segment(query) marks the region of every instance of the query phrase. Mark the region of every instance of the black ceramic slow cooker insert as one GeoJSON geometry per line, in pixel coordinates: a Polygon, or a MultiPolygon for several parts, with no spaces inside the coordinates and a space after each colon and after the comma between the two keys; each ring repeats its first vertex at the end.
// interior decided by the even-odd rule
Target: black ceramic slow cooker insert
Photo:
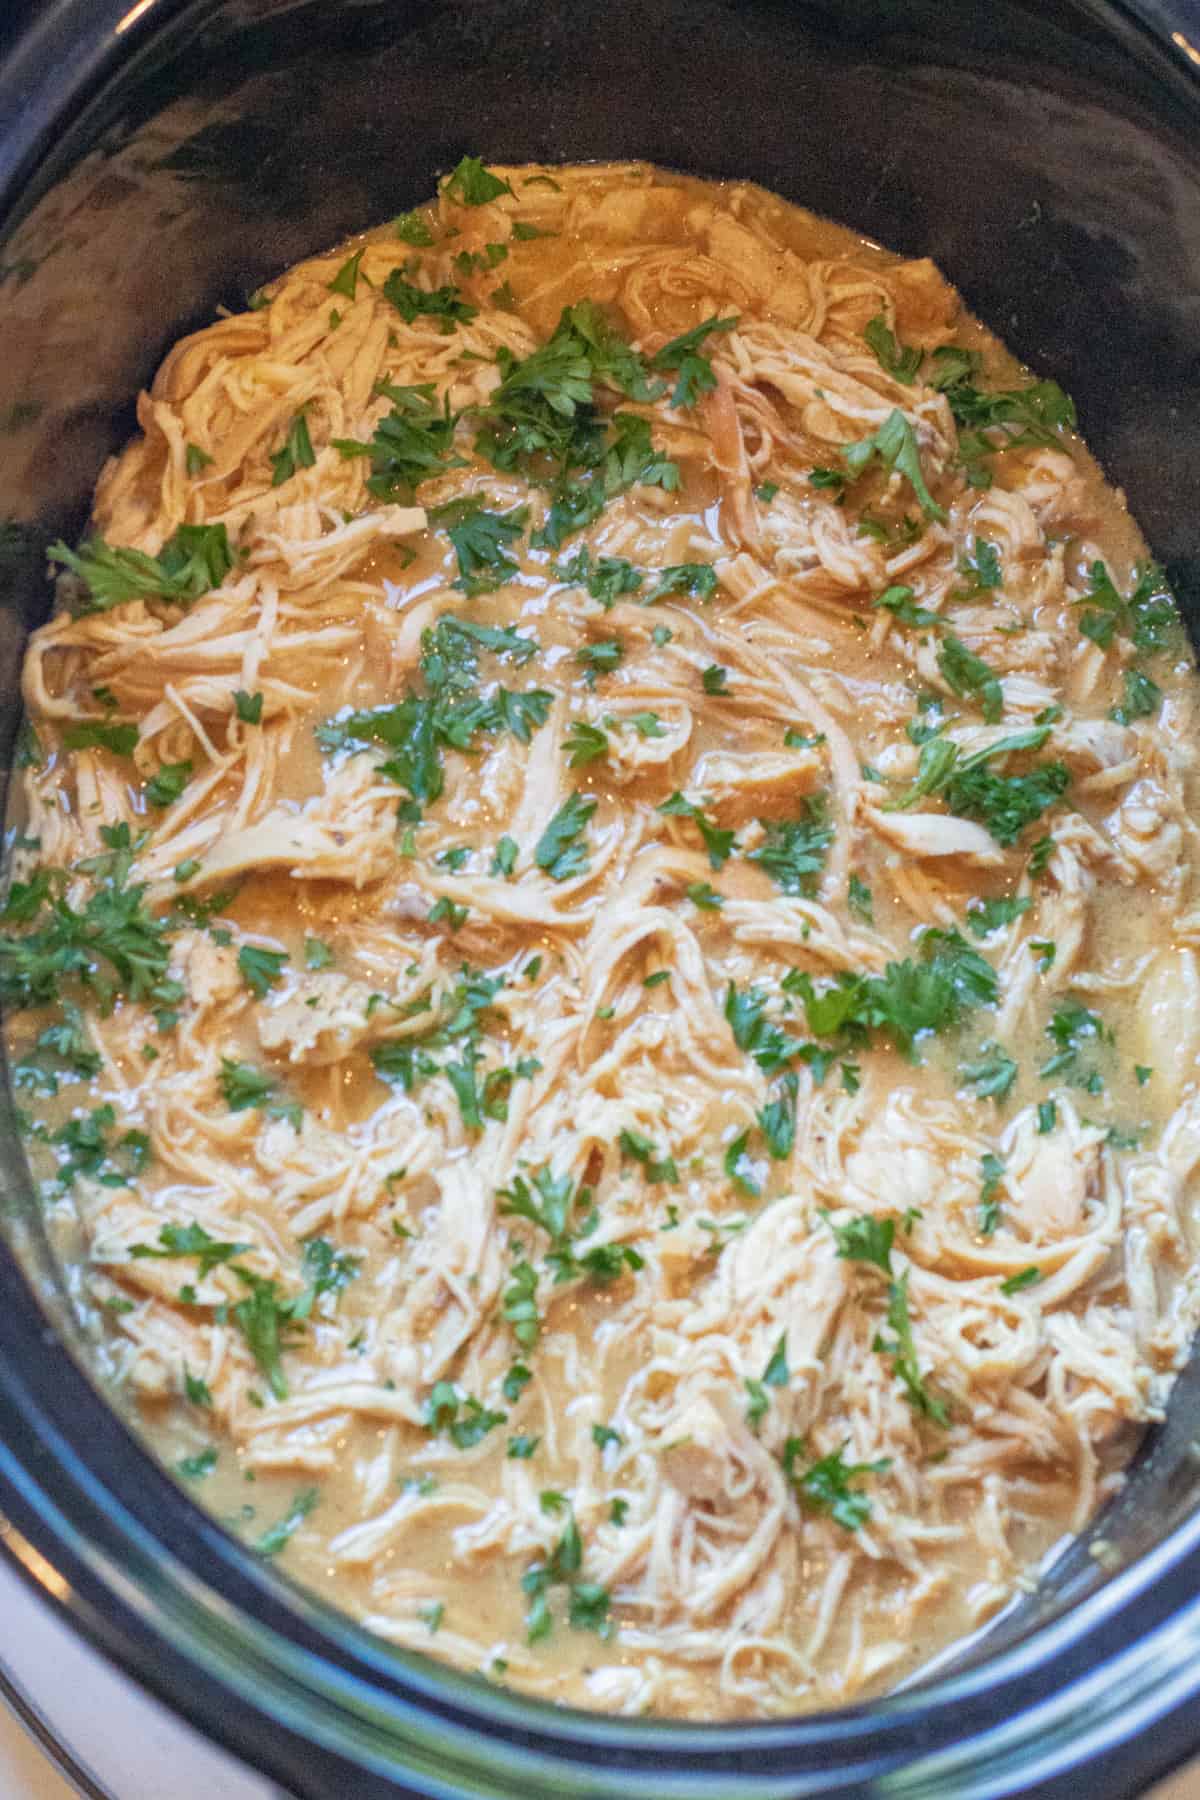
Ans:
{"type": "MultiPolygon", "coordinates": [[[[503,162],[644,158],[706,176],[750,178],[911,256],[929,255],[1025,363],[1073,393],[1084,433],[1167,567],[1196,638],[1200,612],[1200,7],[1188,0],[541,0],[11,0],[0,24],[0,757],[10,770],[24,636],[49,610],[45,544],[80,532],[99,465],[133,430],[133,399],[171,343],[297,260],[420,202],[464,152],[503,162]]],[[[0,1097],[0,1547],[81,1630],[157,1694],[303,1800],[409,1795],[450,1800],[799,1800],[800,1796],[1132,1795],[1200,1745],[1200,1366],[1187,1369],[1118,1498],[1032,1594],[976,1644],[887,1700],[792,1722],[729,1725],[606,1718],[548,1706],[379,1643],[257,1561],[204,1515],[145,1452],[90,1378],[65,1287],[45,1242],[5,1087],[0,1097]]]]}

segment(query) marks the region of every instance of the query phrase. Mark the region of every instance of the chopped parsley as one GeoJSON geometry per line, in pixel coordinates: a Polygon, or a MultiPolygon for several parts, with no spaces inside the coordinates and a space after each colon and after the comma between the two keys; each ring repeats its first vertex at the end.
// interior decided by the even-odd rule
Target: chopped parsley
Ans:
{"type": "Polygon", "coordinates": [[[1080,632],[1106,651],[1119,631],[1128,636],[1138,655],[1154,655],[1166,649],[1178,633],[1178,614],[1175,601],[1161,569],[1154,562],[1137,565],[1135,587],[1126,598],[1117,589],[1104,563],[1098,560],[1091,565],[1089,589],[1078,603],[1083,609],[1080,615],[1080,632]]]}
{"type": "Polygon", "coordinates": [[[1123,702],[1111,710],[1110,718],[1123,725],[1128,725],[1138,719],[1152,717],[1157,713],[1162,702],[1162,690],[1155,681],[1138,669],[1125,669],[1123,676],[1124,692],[1123,702]]]}
{"type": "Polygon", "coordinates": [[[959,1063],[958,1074],[964,1085],[972,1089],[977,1099],[991,1098],[999,1105],[1007,1098],[1017,1078],[1018,1064],[1004,1049],[993,1041],[987,1041],[981,1048],[975,1057],[959,1063]]]}
{"type": "Polygon", "coordinates": [[[686,889],[687,896],[693,904],[702,910],[719,910],[724,904],[724,897],[706,881],[689,883],[686,889]]]}
{"type": "Polygon", "coordinates": [[[647,1182],[651,1184],[674,1183],[678,1181],[678,1171],[673,1158],[668,1155],[659,1156],[651,1140],[640,1133],[623,1128],[620,1132],[618,1142],[622,1153],[640,1164],[647,1182]]]}
{"type": "Polygon", "coordinates": [[[304,413],[300,411],[292,420],[283,447],[269,455],[272,468],[272,486],[278,486],[292,478],[299,469],[314,467],[316,459],[304,413]]]}
{"type": "Polygon", "coordinates": [[[919,347],[901,345],[888,325],[883,314],[878,314],[870,320],[863,332],[864,339],[884,371],[903,385],[912,385],[920,369],[923,353],[919,347]]]}
{"type": "Polygon", "coordinates": [[[480,158],[464,156],[443,184],[443,192],[450,198],[464,205],[475,207],[488,203],[505,194],[515,198],[515,193],[510,183],[498,177],[485,167],[480,158]]]}
{"type": "Polygon", "coordinates": [[[967,925],[975,936],[984,938],[1012,924],[1028,910],[1033,902],[1027,897],[997,897],[984,900],[975,899],[970,902],[966,916],[967,925]]]}
{"type": "Polygon", "coordinates": [[[282,1518],[259,1537],[254,1546],[257,1552],[264,1556],[274,1556],[283,1550],[302,1523],[308,1518],[318,1505],[320,1497],[318,1489],[314,1487],[297,1493],[288,1510],[282,1518]]]}
{"type": "Polygon", "coordinates": [[[848,886],[848,906],[850,911],[868,925],[874,925],[873,900],[872,891],[857,874],[851,874],[848,886]]]}
{"type": "Polygon", "coordinates": [[[926,484],[915,434],[911,424],[902,411],[896,407],[876,432],[865,438],[842,448],[842,457],[852,479],[860,476],[876,458],[888,469],[896,471],[907,479],[925,516],[943,522],[946,512],[933,498],[926,484]]]}
{"type": "Polygon", "coordinates": [[[585,545],[568,563],[553,565],[552,571],[557,579],[585,586],[589,595],[600,601],[605,610],[609,609],[624,595],[638,592],[643,585],[644,577],[627,559],[602,555],[593,563],[591,550],[585,545]]]}
{"type": "Polygon", "coordinates": [[[1000,719],[1003,709],[1003,692],[999,681],[990,665],[970,651],[956,635],[949,633],[944,637],[938,652],[938,667],[947,684],[958,697],[973,697],[978,698],[985,721],[993,723],[1000,719]]]}
{"type": "Polygon", "coordinates": [[[64,748],[72,751],[93,748],[107,750],[114,754],[126,757],[132,754],[140,738],[137,724],[87,721],[63,726],[62,736],[64,748]]]}
{"type": "Polygon", "coordinates": [[[624,647],[619,639],[600,641],[580,648],[576,653],[575,660],[584,669],[586,686],[593,689],[598,675],[610,673],[617,668],[623,659],[624,647]]]}
{"type": "Polygon", "coordinates": [[[193,765],[189,760],[174,764],[162,764],[146,785],[145,793],[148,804],[156,808],[166,808],[179,799],[193,772],[193,765]]]}
{"type": "Polygon", "coordinates": [[[825,1514],[847,1530],[855,1531],[870,1517],[871,1505],[867,1496],[851,1483],[866,1475],[887,1473],[891,1466],[890,1459],[881,1459],[867,1463],[845,1463],[844,1456],[849,1440],[837,1450],[801,1469],[796,1465],[806,1449],[803,1439],[788,1437],[782,1459],[783,1469],[801,1505],[808,1510],[825,1514]]]}
{"type": "Polygon", "coordinates": [[[735,317],[713,317],[670,341],[650,359],[651,370],[676,373],[678,377],[671,399],[672,407],[694,407],[701,394],[715,390],[717,384],[711,363],[700,348],[712,334],[732,331],[740,321],[735,317]]]}
{"type": "Polygon", "coordinates": [[[824,795],[813,795],[805,801],[802,817],[792,821],[761,821],[765,836],[763,844],[746,858],[765,870],[785,895],[812,896],[835,833],[828,820],[827,803],[824,795]]]}
{"type": "Polygon", "coordinates": [[[830,1222],[837,1247],[837,1255],[840,1259],[865,1262],[874,1265],[890,1276],[892,1272],[891,1254],[895,1236],[895,1222],[893,1218],[862,1214],[841,1223],[830,1222]]]}
{"type": "Polygon", "coordinates": [[[701,563],[685,563],[660,569],[654,587],[644,595],[644,604],[649,605],[672,595],[687,595],[707,602],[715,594],[718,584],[716,572],[712,565],[701,563]]]}
{"type": "Polygon", "coordinates": [[[252,695],[240,689],[235,691],[233,697],[236,716],[239,721],[246,724],[257,725],[261,723],[263,707],[263,695],[260,691],[252,695]]]}
{"type": "Polygon", "coordinates": [[[447,1433],[457,1449],[464,1450],[476,1447],[488,1433],[507,1422],[507,1413],[489,1410],[475,1397],[461,1394],[458,1388],[450,1381],[440,1380],[434,1384],[425,1408],[425,1425],[430,1434],[447,1433]]]}
{"type": "Polygon", "coordinates": [[[439,409],[432,384],[404,387],[382,384],[377,391],[394,403],[391,411],[376,426],[370,441],[336,438],[331,443],[343,458],[370,457],[371,471],[365,484],[369,493],[386,500],[409,500],[421,483],[464,463],[453,451],[455,420],[447,404],[439,409]]]}
{"type": "Polygon", "coordinates": [[[288,961],[287,952],[275,952],[252,945],[244,945],[239,948],[237,960],[239,971],[245,984],[258,999],[262,999],[281,979],[283,970],[288,961]]]}
{"type": "Polygon", "coordinates": [[[786,1332],[778,1341],[760,1378],[744,1378],[744,1385],[748,1396],[747,1421],[756,1433],[770,1406],[769,1388],[782,1388],[787,1386],[790,1376],[786,1348],[786,1332]]]}
{"type": "Polygon", "coordinates": [[[505,833],[497,843],[489,869],[489,874],[507,879],[513,874],[520,848],[512,837],[505,833]]]}
{"type": "Polygon", "coordinates": [[[470,597],[493,591],[520,571],[506,548],[520,536],[528,520],[528,507],[517,507],[503,515],[485,510],[480,499],[473,498],[453,501],[431,513],[431,521],[446,524],[448,536],[455,551],[459,573],[454,585],[470,597]]]}
{"type": "Polygon", "coordinates": [[[443,750],[469,751],[477,734],[507,730],[524,743],[548,716],[553,696],[541,689],[519,692],[496,686],[486,697],[477,690],[477,653],[481,648],[521,663],[537,652],[536,641],[510,629],[494,628],[444,616],[433,630],[422,634],[421,672],[426,692],[411,691],[395,705],[337,716],[317,726],[318,741],[327,752],[357,744],[379,744],[392,753],[378,766],[379,774],[404,786],[419,807],[438,799],[444,785],[443,750]]]}
{"type": "Polygon", "coordinates": [[[1039,1267],[1030,1265],[1000,1282],[1000,1291],[1007,1296],[1012,1296],[1039,1282],[1043,1278],[1039,1267]]]}
{"type": "Polygon", "coordinates": [[[38,1007],[60,999],[63,981],[75,980],[95,994],[103,1011],[110,1011],[117,995],[145,1001],[174,994],[176,985],[166,983],[169,948],[164,925],[144,907],[145,884],[127,883],[134,845],[128,824],[100,829],[108,853],[80,866],[95,876],[96,886],[81,907],[70,907],[62,897],[60,872],[40,868],[27,883],[13,882],[2,916],[3,922],[35,927],[16,934],[0,933],[0,1002],[15,1010],[38,1007]]]}
{"type": "Polygon", "coordinates": [[[1000,1221],[1000,1204],[997,1196],[1005,1174],[1005,1165],[1001,1159],[991,1151],[983,1153],[980,1166],[981,1182],[979,1206],[979,1231],[982,1236],[989,1237],[993,1235],[1000,1221]]]}
{"type": "Polygon", "coordinates": [[[181,525],[156,558],[131,548],[110,546],[99,536],[82,543],[77,554],[58,541],[46,552],[50,561],[60,563],[78,577],[87,597],[71,596],[72,610],[78,614],[105,611],[134,599],[157,600],[186,606],[222,582],[235,564],[224,523],[219,525],[181,525]]]}
{"type": "Polygon", "coordinates": [[[341,295],[353,301],[356,295],[362,259],[365,253],[365,246],[361,246],[340,267],[328,285],[330,292],[341,295]]]}
{"type": "Polygon", "coordinates": [[[597,801],[573,793],[551,818],[535,846],[534,861],[552,880],[563,881],[586,873],[589,867],[586,846],[579,841],[597,806],[597,801]]]}
{"type": "Polygon", "coordinates": [[[892,1358],[892,1374],[900,1380],[909,1403],[915,1412],[943,1428],[949,1425],[949,1412],[945,1401],[933,1392],[921,1373],[912,1332],[908,1295],[908,1270],[903,1275],[889,1283],[886,1323],[895,1336],[889,1340],[878,1333],[873,1341],[873,1349],[892,1358]]]}
{"type": "Polygon", "coordinates": [[[215,1446],[209,1445],[196,1454],[182,1458],[176,1464],[177,1471],[186,1479],[196,1480],[206,1478],[215,1467],[218,1460],[218,1452],[215,1446]]]}
{"type": "Polygon", "coordinates": [[[678,790],[656,808],[663,816],[687,818],[697,825],[713,870],[722,869],[734,846],[735,834],[733,830],[720,828],[708,819],[701,808],[688,800],[678,790]]]}
{"type": "Polygon", "coordinates": [[[393,227],[397,237],[412,246],[420,248],[431,247],[435,240],[427,220],[415,209],[407,213],[399,215],[394,221],[393,227]]]}
{"type": "Polygon", "coordinates": [[[576,718],[572,720],[563,746],[567,753],[569,766],[573,768],[584,766],[594,761],[607,757],[609,748],[608,734],[605,730],[584,720],[576,718]]]}
{"type": "Polygon", "coordinates": [[[429,317],[442,320],[442,330],[451,331],[456,323],[468,323],[476,317],[478,309],[462,299],[459,289],[451,283],[432,290],[424,289],[407,280],[398,268],[388,275],[381,291],[384,299],[394,306],[406,324],[413,324],[418,317],[429,317]]]}
{"type": "Polygon", "coordinates": [[[766,1141],[770,1156],[776,1160],[784,1160],[790,1155],[794,1145],[796,1125],[798,1078],[794,1071],[788,1071],[783,1074],[772,1097],[758,1113],[758,1123],[766,1141]]]}
{"type": "Polygon", "coordinates": [[[1093,1094],[1101,1091],[1104,1083],[1098,1069],[1084,1058],[1085,1048],[1092,1046],[1099,1048],[1113,1044],[1113,1035],[1099,1015],[1069,996],[1056,1009],[1046,1027],[1046,1032],[1056,1047],[1055,1053],[1038,1068],[1038,1076],[1045,1080],[1061,1075],[1071,1085],[1093,1094]]]}
{"type": "Polygon", "coordinates": [[[263,1110],[271,1117],[284,1117],[299,1131],[302,1110],[296,1102],[279,1101],[275,1098],[276,1084],[272,1077],[250,1064],[222,1057],[217,1084],[230,1111],[263,1110]]]}

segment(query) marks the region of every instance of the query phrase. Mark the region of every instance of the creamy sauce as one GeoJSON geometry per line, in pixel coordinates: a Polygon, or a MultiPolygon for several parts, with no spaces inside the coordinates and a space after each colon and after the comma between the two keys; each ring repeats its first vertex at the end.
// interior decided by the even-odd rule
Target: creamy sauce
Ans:
{"type": "Polygon", "coordinates": [[[179,345],[140,408],[144,434],[102,476],[94,523],[106,542],[157,556],[180,525],[224,527],[237,559],[186,607],[137,598],[97,611],[83,588],[31,646],[25,694],[46,757],[23,781],[15,875],[60,868],[76,913],[114,881],[165,927],[155,993],[70,982],[44,1007],[6,948],[10,1050],[35,1127],[29,1154],[83,1304],[105,1323],[100,1363],[152,1445],[220,1519],[380,1634],[559,1701],[680,1716],[771,1716],[882,1691],[987,1619],[1112,1489],[1144,1423],[1158,1417],[1197,1320],[1192,1170],[1200,1160],[1192,667],[1126,510],[1067,425],[1018,443],[1019,420],[971,444],[970,397],[1030,381],[938,276],[762,192],[626,166],[498,172],[512,188],[466,205],[460,183],[407,222],[289,272],[251,310],[179,345]],[[596,354],[597,432],[618,412],[651,430],[598,515],[556,544],[546,461],[481,455],[498,386],[587,301],[643,362],[596,354]],[[475,629],[455,700],[540,694],[440,748],[441,793],[353,718],[436,689],[434,654],[464,655],[447,617],[475,629]],[[355,452],[391,413],[430,415],[377,385],[430,390],[460,418],[416,492],[367,490],[379,461],[355,452]],[[472,569],[451,503],[473,495],[486,518],[528,509],[472,569]],[[138,724],[134,756],[63,742],[78,722],[138,724]],[[663,345],[718,315],[686,393],[663,345]],[[1050,768],[1063,772],[1015,830],[1003,812],[1050,768]],[[948,395],[933,384],[951,345],[977,354],[948,395]],[[411,311],[413,287],[456,300],[458,319],[411,311]],[[625,590],[587,588],[599,557],[625,564],[625,590]],[[859,981],[847,1028],[829,1022],[828,995],[859,981]],[[187,762],[175,793],[147,786],[187,762]],[[842,453],[880,432],[876,456],[842,453]]]}

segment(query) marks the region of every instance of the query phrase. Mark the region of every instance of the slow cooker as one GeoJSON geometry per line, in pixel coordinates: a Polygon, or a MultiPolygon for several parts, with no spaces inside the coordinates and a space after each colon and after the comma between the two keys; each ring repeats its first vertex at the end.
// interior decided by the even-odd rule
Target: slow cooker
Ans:
{"type": "MultiPolygon", "coordinates": [[[[748,177],[910,255],[930,255],[1023,361],[1074,394],[1084,432],[1171,576],[1195,636],[1200,621],[1200,8],[1186,0],[440,0],[10,0],[0,27],[0,746],[7,778],[19,721],[18,675],[26,632],[47,612],[46,543],[79,532],[99,465],[134,429],[133,400],[169,344],[294,261],[417,203],[465,152],[502,162],[644,158],[712,177],[748,177]]],[[[1180,1375],[1167,1420],[1148,1437],[1117,1499],[992,1628],[886,1699],[829,1714],[758,1725],[610,1718],[551,1707],[382,1644],[259,1562],[202,1512],[149,1456],[92,1375],[68,1280],[48,1250],[5,1086],[0,1109],[0,1548],[83,1635],[178,1711],[301,1800],[407,1795],[454,1800],[800,1800],[800,1796],[1132,1795],[1200,1745],[1200,1363],[1180,1375]]]]}

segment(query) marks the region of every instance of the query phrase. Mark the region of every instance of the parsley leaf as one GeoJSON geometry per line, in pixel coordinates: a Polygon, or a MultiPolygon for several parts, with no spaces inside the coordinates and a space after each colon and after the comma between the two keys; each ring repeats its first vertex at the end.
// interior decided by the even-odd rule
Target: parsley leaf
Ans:
{"type": "Polygon", "coordinates": [[[605,730],[581,719],[572,719],[568,734],[564,742],[564,748],[568,754],[568,765],[573,768],[583,766],[593,761],[607,757],[609,748],[608,736],[605,730]]]}
{"type": "Polygon", "coordinates": [[[979,1230],[983,1237],[991,1237],[997,1228],[1000,1218],[1000,1208],[997,1196],[1006,1169],[1002,1159],[990,1151],[983,1154],[980,1168],[981,1180],[979,1230]]]}
{"type": "Polygon", "coordinates": [[[443,320],[443,330],[450,331],[456,323],[468,323],[476,317],[478,309],[464,300],[456,286],[448,284],[432,290],[426,290],[408,281],[398,268],[388,275],[381,291],[384,299],[394,306],[406,324],[413,324],[418,317],[430,317],[443,320]]]}
{"type": "Polygon", "coordinates": [[[139,732],[136,724],[113,723],[94,721],[87,721],[65,725],[62,732],[63,746],[70,751],[91,748],[104,749],[121,756],[131,756],[139,740],[139,732]]]}
{"type": "Polygon", "coordinates": [[[394,228],[396,236],[410,245],[421,248],[433,246],[434,237],[427,220],[415,209],[407,213],[399,215],[394,221],[394,228]]]}
{"type": "Polygon", "coordinates": [[[562,881],[586,872],[590,864],[585,845],[578,842],[597,807],[597,801],[573,793],[552,817],[535,846],[534,857],[536,864],[554,880],[562,881]]]}
{"type": "Polygon", "coordinates": [[[244,945],[239,948],[237,962],[244,984],[261,1000],[281,978],[283,969],[288,961],[287,953],[271,951],[254,945],[244,945]]]}
{"type": "Polygon", "coordinates": [[[848,885],[848,906],[850,911],[869,925],[874,925],[873,900],[872,891],[857,874],[851,874],[848,885]]]}
{"type": "Polygon", "coordinates": [[[642,1165],[646,1181],[651,1184],[674,1183],[678,1181],[678,1172],[674,1159],[668,1156],[659,1157],[651,1140],[639,1133],[622,1128],[618,1140],[621,1151],[642,1165]]]}
{"type": "Polygon", "coordinates": [[[1110,718],[1123,725],[1127,725],[1138,719],[1152,717],[1157,713],[1162,702],[1162,690],[1157,683],[1141,671],[1134,668],[1125,670],[1123,675],[1124,689],[1124,701],[1110,711],[1110,718]]]}
{"type": "Polygon", "coordinates": [[[198,1275],[201,1280],[218,1267],[230,1262],[233,1258],[253,1248],[250,1243],[216,1240],[198,1223],[194,1221],[187,1225],[164,1224],[160,1229],[156,1244],[137,1243],[130,1246],[130,1256],[136,1260],[196,1257],[198,1264],[198,1275]]]}
{"type": "Polygon", "coordinates": [[[136,1000],[151,1000],[166,977],[169,952],[164,925],[144,907],[145,884],[126,885],[133,845],[127,824],[101,831],[110,846],[109,856],[95,859],[92,870],[99,883],[81,908],[70,907],[57,891],[58,879],[41,870],[27,883],[13,883],[4,912],[4,921],[36,925],[36,929],[17,934],[0,934],[0,1001],[15,1010],[45,1005],[60,997],[62,982],[73,978],[94,992],[106,1012],[118,993],[136,1000]]]}
{"type": "Polygon", "coordinates": [[[1003,709],[1003,692],[999,681],[990,665],[970,651],[956,635],[947,633],[938,651],[938,667],[951,690],[959,697],[978,697],[985,721],[994,723],[1000,719],[1003,709]]]}
{"type": "Polygon", "coordinates": [[[985,900],[975,899],[969,905],[966,917],[967,925],[975,936],[984,938],[1012,924],[1031,908],[1032,902],[1028,897],[991,897],[985,900]]]}
{"type": "Polygon", "coordinates": [[[813,893],[834,836],[823,794],[806,799],[803,817],[793,821],[761,821],[766,838],[759,848],[749,853],[747,860],[763,868],[784,894],[809,896],[813,893]]]}
{"type": "Polygon", "coordinates": [[[703,910],[719,910],[724,904],[724,897],[706,881],[689,883],[685,892],[694,905],[703,910]]]}
{"type": "Polygon", "coordinates": [[[309,1517],[320,1501],[319,1491],[314,1487],[296,1494],[285,1516],[260,1536],[254,1546],[258,1553],[264,1556],[273,1556],[282,1551],[301,1524],[309,1517]]]}
{"type": "Polygon", "coordinates": [[[302,410],[292,419],[283,447],[269,455],[272,468],[272,486],[279,486],[294,476],[298,469],[313,467],[316,460],[305,416],[302,410]]]}
{"type": "Polygon", "coordinates": [[[805,1451],[803,1440],[791,1436],[786,1441],[782,1462],[784,1472],[792,1484],[800,1503],[808,1510],[826,1514],[845,1529],[855,1531],[870,1517],[871,1507],[868,1497],[857,1488],[850,1486],[852,1481],[865,1475],[886,1473],[891,1467],[890,1459],[881,1459],[868,1463],[845,1463],[844,1456],[849,1440],[837,1450],[798,1471],[796,1466],[798,1459],[805,1451]]]}
{"type": "Polygon", "coordinates": [[[620,557],[600,556],[593,565],[590,549],[585,545],[568,563],[554,565],[552,571],[556,579],[585,585],[588,595],[600,601],[607,611],[624,594],[639,592],[645,578],[628,560],[620,557]]]}
{"type": "Polygon", "coordinates": [[[1018,1069],[1018,1063],[993,1040],[983,1045],[975,1058],[959,1063],[958,1074],[963,1083],[973,1089],[976,1099],[992,1098],[999,1105],[1007,1098],[1016,1080],[1018,1069]]]}
{"type": "Polygon", "coordinates": [[[510,183],[498,177],[485,167],[480,158],[464,156],[443,183],[443,193],[462,204],[475,207],[488,203],[505,194],[515,198],[515,193],[510,183]]]}
{"type": "Polygon", "coordinates": [[[666,567],[659,571],[655,586],[644,596],[644,604],[649,605],[671,595],[687,595],[707,602],[716,592],[718,583],[716,571],[712,565],[703,563],[686,563],[666,567]]]}
{"type": "Polygon", "coordinates": [[[707,818],[701,808],[689,801],[678,790],[656,808],[659,813],[666,816],[687,818],[696,824],[708,853],[711,866],[716,870],[722,869],[734,846],[735,834],[733,830],[718,827],[707,818]]]}
{"type": "Polygon", "coordinates": [[[586,685],[590,688],[594,687],[597,675],[610,673],[617,668],[623,659],[624,647],[619,639],[601,641],[581,647],[576,653],[575,660],[584,668],[586,685]]]}
{"type": "Polygon", "coordinates": [[[1002,573],[996,546],[987,540],[976,538],[973,551],[965,553],[958,561],[958,571],[965,579],[966,587],[955,591],[952,597],[961,602],[978,600],[1002,585],[1002,573]]]}
{"type": "Polygon", "coordinates": [[[921,1374],[912,1331],[908,1297],[908,1270],[902,1276],[889,1284],[886,1322],[895,1335],[890,1342],[880,1334],[874,1339],[873,1348],[892,1358],[892,1374],[902,1382],[909,1403],[918,1414],[943,1427],[949,1425],[949,1413],[946,1403],[932,1391],[921,1374]]]}
{"type": "Polygon", "coordinates": [[[798,1078],[794,1072],[788,1071],[781,1078],[774,1096],[758,1113],[758,1122],[765,1138],[770,1156],[776,1160],[785,1160],[791,1153],[795,1141],[798,1078]]]}
{"type": "Polygon", "coordinates": [[[342,295],[353,301],[356,295],[361,263],[366,247],[361,245],[340,267],[328,285],[330,292],[342,295]]]}
{"type": "Polygon", "coordinates": [[[892,1272],[891,1254],[895,1235],[895,1223],[893,1218],[862,1214],[841,1223],[830,1222],[837,1246],[837,1256],[841,1259],[866,1262],[874,1265],[890,1276],[892,1272]]]}
{"type": "Polygon", "coordinates": [[[251,695],[240,689],[235,691],[233,696],[236,717],[242,723],[257,725],[261,723],[263,707],[263,696],[261,691],[251,695]]]}
{"type": "Polygon", "coordinates": [[[1042,1278],[1041,1270],[1036,1266],[1028,1266],[1001,1281],[1000,1289],[1003,1294],[1010,1297],[1039,1282],[1042,1278]]]}
{"type": "Polygon", "coordinates": [[[193,765],[189,760],[174,764],[163,764],[147,782],[145,791],[147,802],[158,809],[168,807],[180,797],[193,772],[193,765]]]}
{"type": "Polygon", "coordinates": [[[537,1343],[540,1333],[540,1316],[537,1303],[538,1276],[536,1271],[527,1260],[521,1259],[512,1266],[510,1283],[502,1295],[502,1314],[510,1325],[517,1340],[525,1348],[531,1348],[537,1343]]]}
{"type": "Polygon", "coordinates": [[[927,518],[944,521],[946,517],[944,509],[935,502],[926,485],[915,435],[912,426],[902,411],[896,407],[874,434],[842,448],[843,459],[852,477],[857,478],[877,456],[887,469],[894,469],[907,479],[915,494],[922,511],[927,518]]]}
{"type": "Polygon", "coordinates": [[[883,314],[878,314],[870,320],[863,332],[864,339],[884,371],[904,385],[911,385],[915,380],[922,362],[922,350],[918,347],[901,345],[888,325],[883,314]]]}
{"type": "Polygon", "coordinates": [[[715,389],[717,384],[711,363],[701,352],[701,346],[711,334],[733,330],[739,322],[737,317],[713,317],[671,340],[651,358],[649,366],[653,371],[677,371],[678,380],[671,397],[671,404],[676,407],[694,407],[701,394],[715,389]]]}
{"type": "Polygon", "coordinates": [[[301,1109],[296,1103],[280,1102],[273,1099],[277,1086],[272,1078],[250,1064],[223,1057],[221,1061],[218,1082],[222,1095],[231,1113],[252,1109],[267,1111],[270,1116],[288,1118],[295,1129],[299,1130],[301,1109]]]}
{"type": "Polygon", "coordinates": [[[378,423],[369,442],[335,437],[331,442],[343,459],[366,455],[372,462],[366,485],[369,492],[382,499],[409,499],[421,483],[463,464],[463,459],[453,454],[453,440],[456,421],[447,402],[440,410],[434,402],[434,386],[401,387],[384,384],[377,391],[393,401],[393,410],[378,423]]]}
{"type": "Polygon", "coordinates": [[[108,610],[133,599],[157,599],[186,606],[214,587],[219,586],[235,564],[225,525],[181,525],[156,558],[134,549],[111,546],[96,536],[81,545],[77,554],[58,541],[46,552],[50,561],[60,563],[77,576],[87,589],[87,601],[73,603],[72,610],[79,614],[108,610]]]}
{"type": "Polygon", "coordinates": [[[432,521],[447,524],[449,538],[455,551],[459,573],[454,585],[470,597],[493,591],[519,572],[517,564],[508,553],[506,546],[519,538],[528,520],[528,507],[518,507],[503,515],[486,511],[477,498],[451,502],[429,514],[432,521]]]}

